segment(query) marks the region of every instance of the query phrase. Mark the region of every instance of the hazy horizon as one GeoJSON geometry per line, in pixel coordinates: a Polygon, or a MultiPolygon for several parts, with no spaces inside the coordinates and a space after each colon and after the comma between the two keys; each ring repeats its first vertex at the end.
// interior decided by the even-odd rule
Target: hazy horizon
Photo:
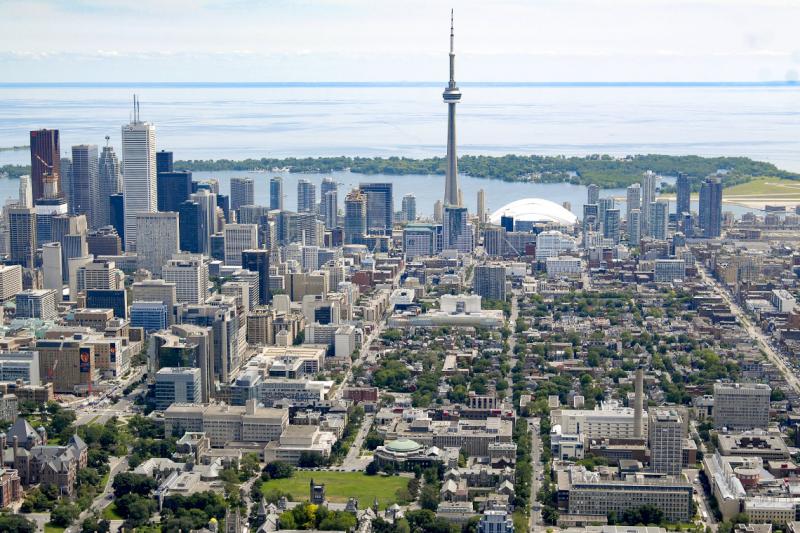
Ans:
{"type": "Polygon", "coordinates": [[[329,81],[446,80],[450,7],[455,7],[456,80],[573,81],[696,81],[701,82],[798,80],[800,49],[795,37],[795,21],[800,20],[800,4],[791,0],[606,0],[570,0],[531,2],[520,0],[477,1],[409,0],[405,2],[356,0],[277,1],[223,0],[212,2],[142,0],[134,6],[101,0],[0,0],[0,82],[75,81],[297,81],[324,80],[329,81]]]}

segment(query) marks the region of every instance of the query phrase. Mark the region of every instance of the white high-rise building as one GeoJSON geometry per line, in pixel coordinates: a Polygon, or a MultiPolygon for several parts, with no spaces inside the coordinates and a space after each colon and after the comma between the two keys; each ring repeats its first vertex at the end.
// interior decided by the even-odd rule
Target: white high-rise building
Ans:
{"type": "Polygon", "coordinates": [[[201,254],[176,254],[162,269],[162,277],[166,282],[175,284],[176,297],[178,302],[194,304],[203,304],[208,296],[209,281],[208,266],[201,254]]]}
{"type": "Polygon", "coordinates": [[[649,233],[648,235],[658,240],[666,240],[668,235],[669,217],[669,203],[663,199],[650,203],[648,229],[649,233]]]}
{"type": "Polygon", "coordinates": [[[14,297],[17,293],[22,291],[22,267],[19,265],[0,265],[0,302],[4,302],[14,297]]]}
{"type": "Polygon", "coordinates": [[[61,244],[56,242],[42,244],[43,279],[44,289],[55,289],[60,302],[61,292],[63,288],[62,262],[61,253],[61,244]]]}
{"type": "Polygon", "coordinates": [[[22,175],[19,180],[19,205],[23,207],[33,207],[32,187],[31,183],[31,179],[29,175],[22,175]]]}
{"type": "Polygon", "coordinates": [[[246,250],[258,248],[258,228],[256,224],[226,224],[224,229],[225,255],[225,265],[241,266],[242,262],[242,252],[246,250]]]}
{"type": "Polygon", "coordinates": [[[551,257],[558,257],[565,253],[574,250],[576,246],[575,239],[556,230],[548,230],[542,232],[537,235],[535,256],[537,260],[544,259],[551,257]]]}
{"type": "Polygon", "coordinates": [[[156,151],[155,126],[149,123],[140,121],[139,117],[138,102],[134,102],[134,118],[132,122],[122,127],[122,170],[124,183],[125,251],[136,251],[137,235],[137,215],[141,213],[152,213],[157,211],[156,151]]]}
{"type": "Polygon", "coordinates": [[[631,185],[627,188],[626,209],[626,220],[630,221],[630,215],[632,210],[637,209],[641,209],[641,185],[637,183],[631,185]]]}
{"type": "Polygon", "coordinates": [[[627,228],[628,234],[628,242],[630,246],[638,246],[641,239],[641,213],[640,209],[633,209],[628,214],[627,228]]]}
{"type": "Polygon", "coordinates": [[[124,289],[124,273],[116,266],[115,262],[103,259],[93,259],[77,267],[76,272],[77,291],[84,291],[92,289],[109,290],[120,290],[124,289]]]}
{"type": "Polygon", "coordinates": [[[138,234],[137,257],[137,267],[147,269],[155,276],[160,278],[163,266],[179,249],[179,224],[178,213],[172,212],[155,212],[153,213],[141,213],[137,215],[137,230],[138,234]]]}

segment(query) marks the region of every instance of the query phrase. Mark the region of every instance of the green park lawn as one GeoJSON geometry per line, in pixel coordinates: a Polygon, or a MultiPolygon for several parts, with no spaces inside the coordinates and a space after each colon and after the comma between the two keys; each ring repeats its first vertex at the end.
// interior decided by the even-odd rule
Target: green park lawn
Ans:
{"type": "Polygon", "coordinates": [[[369,476],[360,472],[304,471],[295,471],[291,478],[272,480],[263,483],[262,490],[265,494],[275,489],[292,494],[293,501],[307,501],[309,497],[309,484],[312,477],[316,483],[325,483],[327,501],[338,503],[346,503],[349,497],[354,497],[358,499],[359,505],[362,509],[372,505],[374,498],[377,496],[381,510],[398,501],[397,490],[407,488],[409,478],[397,476],[369,476]]]}
{"type": "Polygon", "coordinates": [[[49,523],[45,524],[45,533],[63,533],[65,529],[65,528],[51,524],[52,523],[49,523]]]}
{"type": "Polygon", "coordinates": [[[112,502],[112,503],[103,509],[102,514],[102,518],[108,520],[125,520],[117,513],[116,508],[116,504],[112,502]]]}

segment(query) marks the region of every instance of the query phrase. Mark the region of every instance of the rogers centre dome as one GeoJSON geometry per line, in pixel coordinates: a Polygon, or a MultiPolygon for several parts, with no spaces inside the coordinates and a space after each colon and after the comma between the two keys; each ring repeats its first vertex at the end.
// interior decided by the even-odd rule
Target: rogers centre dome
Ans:
{"type": "Polygon", "coordinates": [[[573,225],[577,223],[577,216],[570,211],[559,205],[551,201],[539,198],[524,198],[507,204],[494,212],[490,217],[491,224],[500,224],[501,216],[510,216],[516,221],[535,222],[552,223],[562,225],[573,225]]]}

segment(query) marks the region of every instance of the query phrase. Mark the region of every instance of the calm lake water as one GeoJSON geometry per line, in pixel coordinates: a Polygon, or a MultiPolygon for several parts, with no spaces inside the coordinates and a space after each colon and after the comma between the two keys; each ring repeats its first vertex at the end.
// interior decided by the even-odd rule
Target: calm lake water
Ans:
{"type": "MultiPolygon", "coordinates": [[[[173,150],[177,159],[201,159],[303,156],[400,156],[421,157],[445,154],[446,107],[441,101],[442,84],[363,85],[347,86],[326,84],[206,85],[174,86],[173,85],[0,86],[0,147],[27,144],[29,130],[45,127],[60,129],[62,151],[67,154],[71,145],[85,143],[102,145],[107,134],[118,148],[121,125],[129,120],[133,92],[140,96],[142,118],[156,124],[158,149],[173,150]]],[[[463,101],[458,107],[458,141],[461,154],[575,154],[606,153],[614,155],[649,153],[746,156],[775,163],[782,168],[800,172],[800,86],[662,86],[633,86],[622,84],[606,86],[462,85],[463,101]]],[[[569,201],[575,211],[586,201],[584,187],[508,183],[462,177],[465,201],[474,210],[477,189],[486,188],[488,205],[493,209],[524,196],[540,196],[558,202],[569,201]]],[[[333,177],[342,184],[340,204],[349,185],[362,181],[390,181],[395,184],[396,209],[404,193],[415,193],[420,214],[430,214],[434,200],[443,195],[443,176],[365,176],[342,173],[333,177]]],[[[0,163],[29,163],[28,151],[0,152],[0,163]]],[[[287,206],[295,206],[297,174],[286,175],[287,206]]],[[[16,195],[17,183],[0,180],[0,198],[16,195]]],[[[252,174],[257,180],[259,199],[266,200],[266,175],[252,174]]],[[[214,173],[222,181],[243,173],[214,173]]],[[[621,191],[605,191],[604,195],[621,195],[621,191]]]]}

